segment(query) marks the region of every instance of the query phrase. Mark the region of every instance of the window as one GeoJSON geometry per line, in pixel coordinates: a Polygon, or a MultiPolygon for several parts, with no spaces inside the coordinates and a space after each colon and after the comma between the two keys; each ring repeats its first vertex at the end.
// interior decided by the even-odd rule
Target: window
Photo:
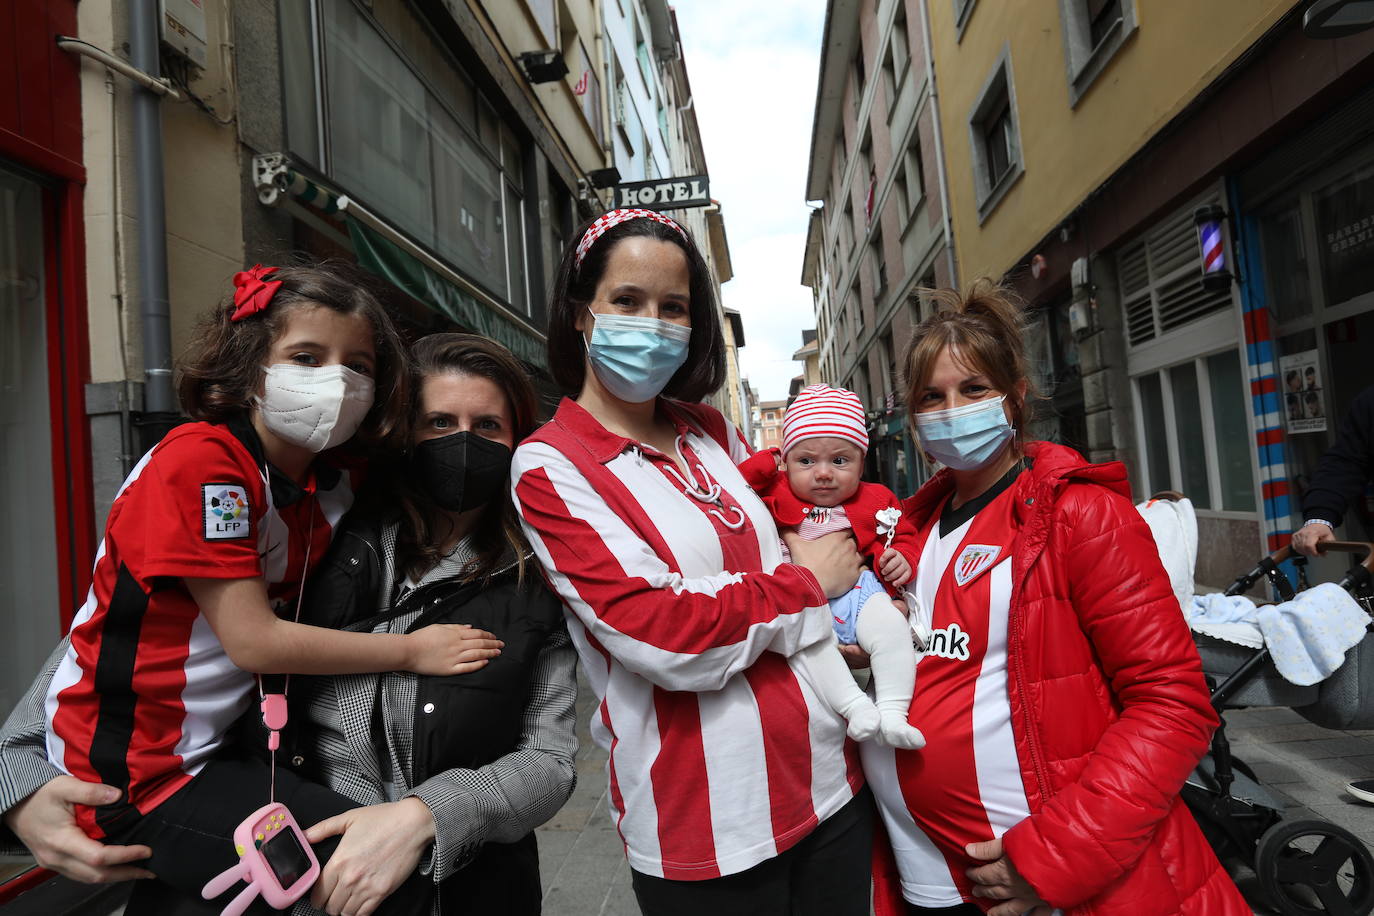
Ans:
{"type": "Polygon", "coordinates": [[[954,11],[954,21],[957,39],[961,39],[967,26],[973,8],[976,4],[976,0],[952,0],[954,11]]]}
{"type": "Polygon", "coordinates": [[[880,229],[874,229],[869,247],[869,253],[873,276],[873,297],[876,304],[886,292],[888,283],[887,270],[882,245],[882,234],[880,229]]]}
{"type": "Polygon", "coordinates": [[[988,78],[969,118],[970,142],[973,159],[980,223],[984,220],[1024,171],[1021,154],[1014,88],[1012,80],[1009,46],[1005,46],[992,74],[988,78]]]}
{"type": "Polygon", "coordinates": [[[897,98],[904,81],[910,58],[904,4],[898,3],[895,12],[886,53],[884,57],[883,67],[889,119],[895,107],[897,98]]]}
{"type": "Polygon", "coordinates": [[[1230,290],[1206,290],[1201,283],[1201,258],[1192,216],[1195,206],[1221,202],[1220,195],[1213,195],[1177,210],[1140,238],[1122,248],[1117,256],[1117,272],[1128,343],[1134,347],[1153,340],[1163,334],[1228,308],[1231,302],[1230,290]]]}
{"type": "Polygon", "coordinates": [[[853,75],[853,95],[852,99],[853,109],[857,113],[860,107],[866,86],[866,75],[862,44],[861,39],[852,63],[853,75]]]}
{"type": "Polygon", "coordinates": [[[1135,0],[1059,0],[1066,65],[1071,105],[1075,105],[1102,72],[1137,27],[1134,5],[1135,0]]]}
{"type": "Polygon", "coordinates": [[[1233,347],[1134,378],[1139,441],[1143,443],[1144,459],[1139,466],[1143,496],[1166,489],[1177,489],[1190,498],[1198,509],[1243,512],[1256,511],[1253,477],[1252,441],[1247,424],[1247,386],[1244,380],[1239,352],[1233,347]]]}
{"type": "Polygon", "coordinates": [[[534,19],[548,48],[558,47],[555,42],[558,36],[558,28],[557,5],[555,0],[531,0],[527,4],[530,14],[534,19]]]}
{"type": "Polygon", "coordinates": [[[636,58],[645,87],[652,94],[654,85],[652,64],[648,47],[638,17],[632,16],[632,20],[636,51],[636,58]]]}

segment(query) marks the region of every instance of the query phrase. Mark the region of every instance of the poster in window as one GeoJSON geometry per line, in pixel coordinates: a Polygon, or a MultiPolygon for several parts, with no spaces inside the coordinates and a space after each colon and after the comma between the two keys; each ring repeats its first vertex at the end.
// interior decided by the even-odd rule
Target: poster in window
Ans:
{"type": "Polygon", "coordinates": [[[1280,357],[1279,385],[1285,413],[1287,431],[1290,435],[1306,433],[1323,432],[1328,428],[1324,410],[1324,392],[1317,350],[1313,349],[1280,357]]]}

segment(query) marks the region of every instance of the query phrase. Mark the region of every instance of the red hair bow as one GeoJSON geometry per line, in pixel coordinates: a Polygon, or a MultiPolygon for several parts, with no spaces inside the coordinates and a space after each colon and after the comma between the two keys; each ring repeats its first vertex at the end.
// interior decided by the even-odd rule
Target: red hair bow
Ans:
{"type": "Polygon", "coordinates": [[[268,281],[263,278],[279,268],[258,264],[249,270],[236,273],[233,278],[234,289],[234,310],[230,317],[231,322],[236,322],[266,309],[275,293],[282,284],[280,280],[268,281]]]}

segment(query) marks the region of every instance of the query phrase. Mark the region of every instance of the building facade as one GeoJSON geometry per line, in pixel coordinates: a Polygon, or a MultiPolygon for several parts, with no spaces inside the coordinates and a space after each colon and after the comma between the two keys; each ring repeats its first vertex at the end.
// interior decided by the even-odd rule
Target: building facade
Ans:
{"type": "Polygon", "coordinates": [[[870,473],[902,496],[912,492],[925,476],[899,408],[899,361],[914,324],[923,316],[919,289],[955,283],[944,197],[935,79],[927,49],[924,4],[918,0],[881,0],[875,3],[831,0],[827,8],[806,190],[807,200],[822,203],[810,219],[801,280],[814,294],[820,380],[856,391],[870,417],[870,473]]]}
{"type": "MultiPolygon", "coordinates": [[[[1035,435],[1067,442],[1095,460],[1125,459],[1138,499],[1164,489],[1184,492],[1198,509],[1201,542],[1198,581],[1223,586],[1260,554],[1280,547],[1295,526],[1302,487],[1350,401],[1374,376],[1359,348],[1360,331],[1374,332],[1374,231],[1370,230],[1374,148],[1374,32],[1327,41],[1303,35],[1301,3],[1223,0],[1201,5],[1147,4],[1132,0],[1049,0],[1013,6],[975,0],[927,0],[952,222],[962,279],[1000,277],[1026,300],[1032,324],[1031,353],[1041,400],[1035,435]]],[[[1365,509],[1346,522],[1349,535],[1363,540],[1365,509]]]]}
{"type": "MultiPolygon", "coordinates": [[[[612,206],[616,182],[707,172],[675,22],[663,0],[210,0],[177,4],[146,0],[25,0],[6,13],[0,48],[15,65],[0,73],[0,491],[11,510],[0,528],[0,572],[10,584],[0,605],[4,642],[0,705],[13,706],[88,589],[97,536],[119,484],[141,455],[179,418],[172,390],[173,365],[204,313],[224,302],[234,273],[253,263],[280,264],[299,256],[350,261],[377,276],[388,308],[408,338],[439,330],[467,330],[504,342],[531,368],[552,410],[557,395],[543,362],[548,297],[559,261],[578,223],[612,206]]],[[[721,207],[669,211],[689,226],[722,282],[731,275],[721,207]]],[[[721,406],[743,421],[748,402],[733,349],[721,406]]],[[[0,903],[19,892],[32,877],[0,887],[0,903]]],[[[721,317],[733,341],[741,345],[744,328],[721,317]]]]}

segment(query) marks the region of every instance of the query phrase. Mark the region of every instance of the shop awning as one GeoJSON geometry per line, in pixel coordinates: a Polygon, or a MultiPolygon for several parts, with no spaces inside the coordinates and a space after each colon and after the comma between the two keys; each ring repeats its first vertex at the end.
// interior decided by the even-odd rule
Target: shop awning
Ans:
{"type": "Polygon", "coordinates": [[[547,369],[545,344],[542,336],[510,319],[442,275],[419,258],[404,250],[352,214],[345,198],[345,220],[359,265],[386,280],[407,294],[444,315],[465,329],[503,344],[522,360],[537,367],[547,369]]]}
{"type": "Polygon", "coordinates": [[[261,202],[273,206],[283,191],[315,212],[336,218],[342,216],[359,265],[459,325],[462,329],[494,340],[508,347],[518,358],[536,367],[547,370],[544,334],[488,295],[381,218],[345,195],[339,195],[292,168],[284,155],[255,156],[254,169],[261,202]]]}

